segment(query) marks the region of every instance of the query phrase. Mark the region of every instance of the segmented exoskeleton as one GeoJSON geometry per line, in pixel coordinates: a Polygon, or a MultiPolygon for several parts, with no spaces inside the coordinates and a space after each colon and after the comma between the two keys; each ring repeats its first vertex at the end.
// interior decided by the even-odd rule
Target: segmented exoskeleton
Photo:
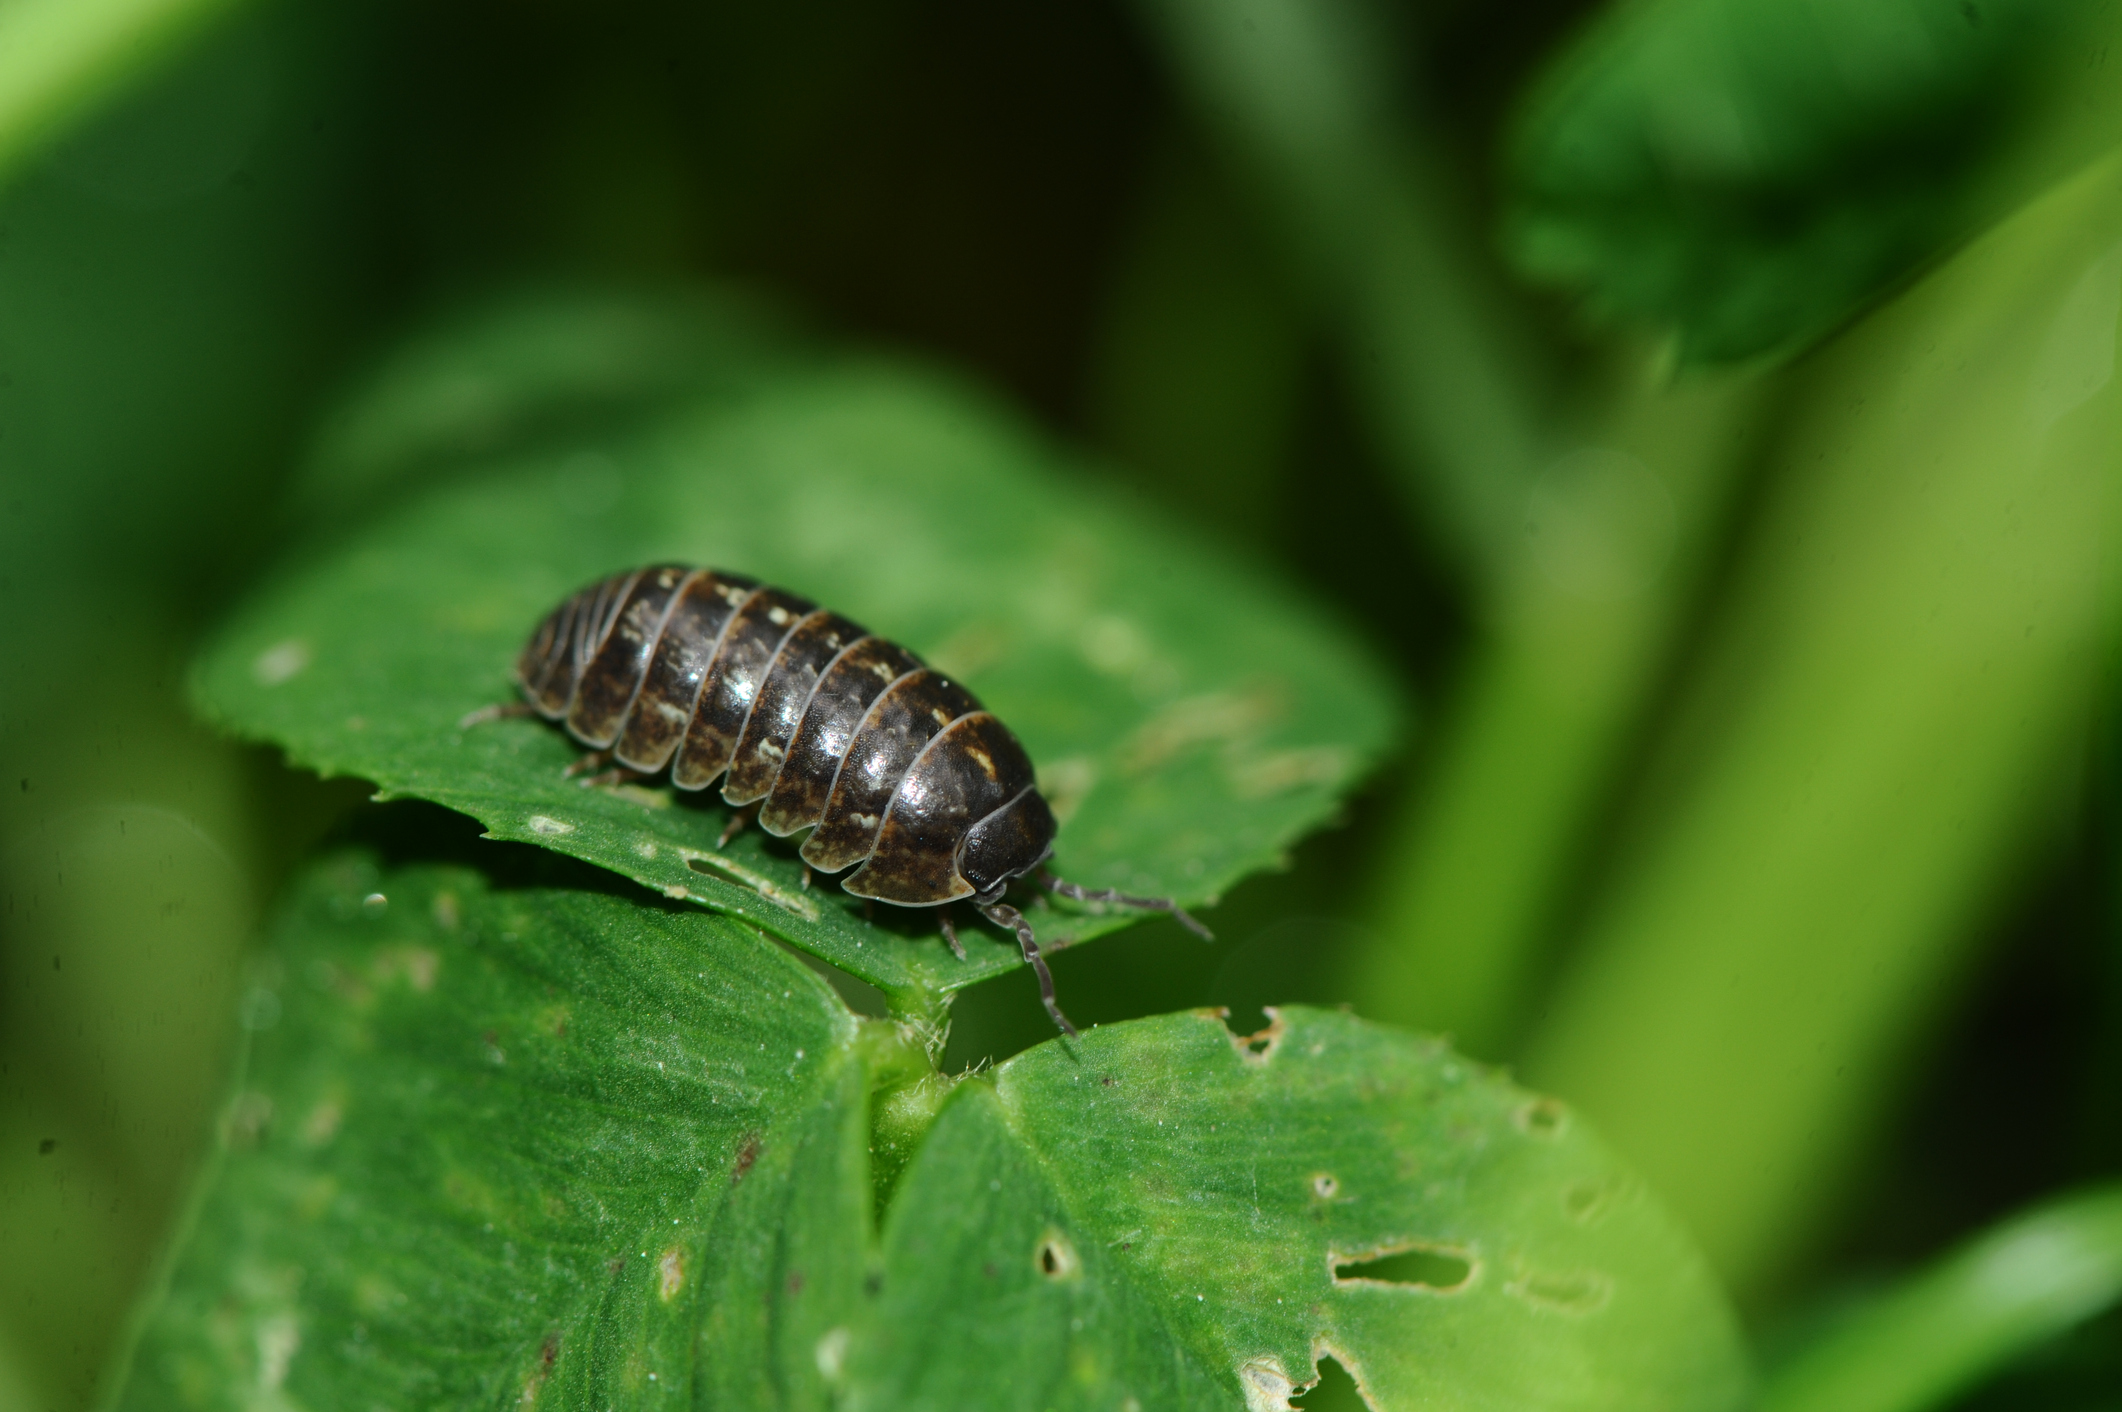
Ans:
{"type": "MultiPolygon", "coordinates": [[[[1035,784],[1033,765],[1014,735],[969,692],[902,647],[802,598],[740,575],[676,565],[659,565],[611,576],[572,595],[538,624],[514,669],[530,708],[598,752],[590,763],[618,762],[609,778],[668,772],[677,789],[698,790],[723,777],[722,799],[755,812],[758,824],[776,837],[811,830],[799,853],[808,865],[828,873],[854,867],[841,886],[855,895],[904,906],[940,906],[968,898],[990,919],[1013,931],[1038,976],[1045,1006],[1065,1034],[1076,1032],[1055,1001],[1051,978],[1028,922],[1002,898],[1012,881],[1038,871],[1051,851],[1058,825],[1035,784]]],[[[1083,888],[1039,871],[1037,881],[1065,897],[1166,910],[1205,938],[1206,929],[1171,902],[1083,888]]],[[[960,958],[965,954],[944,912],[943,935],[960,958]]]]}

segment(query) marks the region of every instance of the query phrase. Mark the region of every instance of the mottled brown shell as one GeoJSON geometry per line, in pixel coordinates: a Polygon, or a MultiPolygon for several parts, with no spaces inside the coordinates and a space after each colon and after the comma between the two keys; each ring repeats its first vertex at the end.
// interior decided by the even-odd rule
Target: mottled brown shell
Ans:
{"type": "Polygon", "coordinates": [[[697,791],[721,777],[727,803],[759,806],[758,823],[779,837],[810,829],[800,854],[826,872],[855,868],[842,884],[851,893],[905,906],[932,906],[971,896],[990,903],[1049,853],[1057,829],[1021,744],[968,690],[923,664],[913,653],[803,599],[738,575],[674,565],[658,565],[609,577],[572,595],[541,622],[518,659],[515,675],[532,706],[586,746],[609,750],[621,765],[651,775],[668,767],[674,786],[697,791]]]}

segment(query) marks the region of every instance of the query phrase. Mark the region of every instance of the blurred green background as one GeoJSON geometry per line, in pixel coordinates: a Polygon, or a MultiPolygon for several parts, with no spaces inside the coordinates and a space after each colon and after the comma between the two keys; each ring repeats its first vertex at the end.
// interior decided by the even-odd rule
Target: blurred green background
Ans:
{"type": "MultiPolygon", "coordinates": [[[[2122,607],[2122,399],[2113,377],[2122,294],[2122,6],[2030,0],[1647,0],[1610,11],[1576,0],[1138,0],[1132,4],[795,4],[0,0],[0,1178],[0,1408],[89,1406],[128,1304],[179,1204],[227,1063],[250,925],[297,857],[364,803],[358,784],[320,784],[192,725],[182,695],[189,649],[223,604],[269,568],[295,514],[284,497],[335,402],[417,329],[524,289],[736,291],[792,337],[857,343],[983,378],[1178,516],[1306,585],[1401,668],[1422,724],[1344,820],[1216,910],[1214,948],[1155,924],[1056,961],[1077,1021],[1305,999],[1433,1029],[1581,1105],[1694,1228],[1773,1361],[1917,1268],[2051,1193],[2122,1176],[2122,776],[2113,685],[2122,607]]],[[[2101,1313],[2120,1274],[1996,1358],[1893,1405],[2122,1406],[2122,1322],[2101,1313]]],[[[960,1000],[948,1062],[1001,1058],[1046,1036],[1027,974],[960,1000]]]]}

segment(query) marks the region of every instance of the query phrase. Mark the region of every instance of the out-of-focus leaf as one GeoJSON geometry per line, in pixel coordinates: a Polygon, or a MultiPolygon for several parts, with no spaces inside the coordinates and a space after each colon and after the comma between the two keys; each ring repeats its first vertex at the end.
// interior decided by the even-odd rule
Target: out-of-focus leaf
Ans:
{"type": "Polygon", "coordinates": [[[221,1154],[168,1281],[147,1312],[121,1408],[642,1406],[667,1400],[818,1406],[815,1343],[857,1299],[868,1217],[866,1070],[856,1019],[810,968],[740,923],[687,908],[660,908],[619,880],[527,851],[493,859],[502,875],[431,863],[389,871],[358,850],[325,859],[297,888],[241,1002],[252,1058],[221,1123],[221,1154]]]}
{"type": "Polygon", "coordinates": [[[1526,1061],[1527,1073],[1581,1103],[1687,1219],[1731,1281],[1757,1289],[1802,1254],[1959,972],[1964,947],[2077,763],[2122,614],[2114,565],[2122,527],[2122,388],[2114,378],[2122,303],[2122,152],[2052,190],[1842,338],[1807,367],[1769,465],[1777,478],[1696,673],[1654,760],[1639,806],[1526,1061]]]}
{"type": "Polygon", "coordinates": [[[12,0],[0,5],[0,183],[59,129],[240,0],[12,0]]]}
{"type": "Polygon", "coordinates": [[[953,1092],[871,1236],[870,1089],[919,1054],[896,1025],[854,1018],[810,970],[739,922],[647,899],[617,880],[525,849],[488,856],[496,872],[428,862],[387,869],[361,850],[328,857],[297,889],[241,1003],[254,1050],[222,1124],[220,1161],[138,1343],[122,1409],[536,1405],[1069,1408],[1281,1406],[1327,1352],[1365,1381],[1376,1406],[1733,1408],[1747,1377],[1728,1312],[1684,1235],[1571,1114],[1423,1041],[1332,1013],[1293,1010],[1248,1040],[1207,1013],[1131,1023],[1048,1044],[953,1092]]]}
{"type": "Polygon", "coordinates": [[[1721,1297],[1675,1224],[1572,1115],[1425,1041],[1332,1012],[1290,1008],[1248,1040],[1207,1012],[1101,1027],[1073,1046],[1051,1041],[960,1088],[902,1181],[885,1223],[881,1290],[845,1342],[843,1407],[1281,1408],[1328,1354],[1357,1378],[1373,1408],[1734,1408],[1743,1398],[1747,1370],[1721,1297]]]}
{"type": "Polygon", "coordinates": [[[490,467],[511,452],[598,439],[676,401],[740,396],[784,375],[804,354],[800,337],[767,307],[735,290],[679,286],[643,291],[597,285],[519,293],[468,311],[396,351],[325,426],[313,459],[291,488],[291,515],[298,522],[340,525],[411,483],[465,463],[490,467]]]}
{"type": "Polygon", "coordinates": [[[1857,1310],[1775,1372],[1761,1400],[1762,1412],[1918,1412],[1943,1406],[2025,1353],[2122,1299],[2122,1189],[2109,1187],[2054,1202],[2005,1222],[1884,1296],[1857,1310]]]}
{"type": "MultiPolygon", "coordinates": [[[[1578,291],[1593,314],[1674,328],[1685,359],[1728,360],[1794,346],[1820,334],[1964,229],[1978,160],[2010,125],[2030,86],[2055,76],[2022,73],[2081,7],[2054,0],[1655,0],[1612,8],[1558,64],[1529,101],[1511,147],[1507,245],[1524,274],[1578,291]]],[[[2058,71],[2082,56],[2054,56],[2058,71]]]]}
{"type": "MultiPolygon", "coordinates": [[[[1391,737],[1397,711],[1392,687],[1344,632],[1257,570],[1219,557],[1065,469],[1054,454],[981,402],[931,381],[874,367],[791,378],[758,397],[669,416],[594,449],[517,454],[511,472],[444,488],[262,589],[203,655],[195,682],[201,708],[232,731],[282,744],[297,762],[459,808],[493,831],[598,862],[666,892],[738,914],[892,993],[936,997],[1021,963],[1001,934],[973,930],[970,961],[951,959],[929,911],[865,907],[829,881],[807,891],[794,849],[752,830],[717,850],[726,809],[661,788],[584,788],[561,774],[579,752],[556,728],[520,719],[460,730],[465,713],[511,697],[510,664],[537,620],[576,586],[616,569],[663,560],[720,565],[796,590],[912,647],[969,684],[1025,740],[1063,823],[1054,868],[1081,883],[1205,903],[1319,822],[1391,737]]],[[[1085,939],[1133,919],[1058,905],[1031,912],[1043,940],[1085,939]]]]}

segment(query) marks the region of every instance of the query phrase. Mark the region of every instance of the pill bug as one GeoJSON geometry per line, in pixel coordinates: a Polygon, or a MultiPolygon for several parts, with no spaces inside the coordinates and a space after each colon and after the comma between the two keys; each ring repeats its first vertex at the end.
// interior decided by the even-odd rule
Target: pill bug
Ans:
{"type": "Polygon", "coordinates": [[[465,722],[531,713],[560,724],[592,752],[569,771],[603,770],[593,781],[647,778],[667,770],[675,788],[700,791],[720,777],[724,801],[740,809],[723,841],[750,818],[775,837],[810,831],[799,852],[812,869],[848,873],[840,885],[854,895],[904,907],[938,907],[942,937],[963,958],[947,907],[962,898],[1014,935],[1038,979],[1045,1008],[1064,1034],[1077,1033],[1056,1002],[1050,974],[1027,920],[1003,899],[1012,882],[1024,877],[1068,898],[1166,911],[1205,939],[1208,931],[1172,901],[1084,888],[1044,871],[1059,826],[1035,784],[1032,762],[1014,735],[967,690],[904,648],[804,599],[740,574],[663,563],[609,576],[572,594],[539,623],[514,664],[526,704],[474,712],[465,722]]]}

